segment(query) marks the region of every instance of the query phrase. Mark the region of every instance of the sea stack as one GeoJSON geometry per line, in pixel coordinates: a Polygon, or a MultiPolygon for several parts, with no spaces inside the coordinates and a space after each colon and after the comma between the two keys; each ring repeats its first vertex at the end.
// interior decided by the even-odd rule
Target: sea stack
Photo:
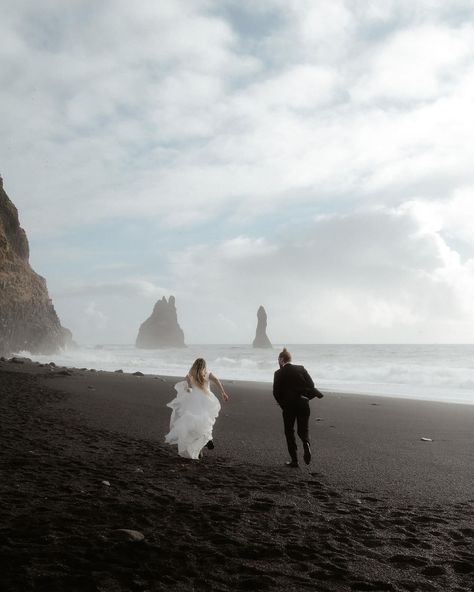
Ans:
{"type": "Polygon", "coordinates": [[[136,341],[136,347],[143,349],[155,349],[171,347],[185,347],[184,334],[178,323],[174,296],[170,296],[168,300],[164,297],[155,304],[153,311],[150,317],[141,324],[136,341]]]}
{"type": "Polygon", "coordinates": [[[266,333],[267,321],[267,315],[265,310],[263,306],[260,306],[257,312],[257,322],[256,335],[253,344],[253,348],[272,348],[272,345],[266,333]]]}
{"type": "Polygon", "coordinates": [[[2,178],[0,176],[0,355],[7,355],[24,350],[34,353],[52,354],[73,342],[70,331],[62,327],[51,300],[49,296],[45,279],[34,272],[29,263],[29,246],[26,234],[19,224],[18,211],[4,190],[2,178]]]}

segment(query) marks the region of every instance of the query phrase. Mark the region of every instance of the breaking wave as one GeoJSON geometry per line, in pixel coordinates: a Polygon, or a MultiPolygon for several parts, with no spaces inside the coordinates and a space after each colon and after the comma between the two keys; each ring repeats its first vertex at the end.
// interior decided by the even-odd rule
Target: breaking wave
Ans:
{"type": "MultiPolygon", "coordinates": [[[[294,362],[305,366],[322,389],[341,392],[360,393],[474,404],[474,345],[295,345],[288,346],[293,355],[294,362]]],[[[134,372],[138,370],[146,374],[181,376],[185,374],[196,357],[203,357],[207,360],[209,369],[222,379],[270,382],[277,367],[276,360],[280,348],[259,351],[248,346],[212,345],[194,345],[184,349],[140,350],[128,345],[105,345],[92,347],[83,347],[52,356],[31,355],[27,352],[19,353],[41,362],[53,361],[58,364],[70,367],[82,367],[113,371],[120,368],[125,372],[134,372]]]]}

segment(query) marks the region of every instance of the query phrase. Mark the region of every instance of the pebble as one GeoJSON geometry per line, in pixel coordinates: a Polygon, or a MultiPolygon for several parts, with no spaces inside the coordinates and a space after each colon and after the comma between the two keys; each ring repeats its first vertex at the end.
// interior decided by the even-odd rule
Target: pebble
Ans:
{"type": "Polygon", "coordinates": [[[113,531],[115,535],[125,540],[133,542],[142,542],[145,538],[144,534],[139,531],[128,529],[117,529],[113,531]]]}
{"type": "Polygon", "coordinates": [[[110,482],[106,480],[105,480],[101,482],[104,486],[110,487],[110,482]]]}

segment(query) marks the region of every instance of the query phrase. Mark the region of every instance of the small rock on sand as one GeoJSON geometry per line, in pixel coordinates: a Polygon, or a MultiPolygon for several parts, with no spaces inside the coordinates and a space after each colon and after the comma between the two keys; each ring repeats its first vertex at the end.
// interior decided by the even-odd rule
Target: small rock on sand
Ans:
{"type": "Polygon", "coordinates": [[[123,370],[122,369],[118,369],[113,372],[117,373],[123,373],[123,370]]]}
{"type": "Polygon", "coordinates": [[[421,441],[427,442],[431,442],[434,441],[430,438],[423,437],[422,436],[421,441]]]}
{"type": "Polygon", "coordinates": [[[106,480],[103,480],[101,483],[105,486],[110,487],[110,482],[106,480]]]}
{"type": "Polygon", "coordinates": [[[114,536],[123,540],[134,542],[142,542],[145,538],[144,534],[139,531],[128,529],[117,529],[113,531],[114,536]]]}
{"type": "Polygon", "coordinates": [[[132,374],[135,376],[143,376],[145,375],[141,372],[138,371],[132,374]]]}

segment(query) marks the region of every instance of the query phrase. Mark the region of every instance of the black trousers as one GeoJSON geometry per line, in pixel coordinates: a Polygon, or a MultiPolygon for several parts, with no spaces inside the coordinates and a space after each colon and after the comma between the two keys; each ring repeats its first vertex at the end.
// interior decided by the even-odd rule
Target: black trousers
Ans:
{"type": "Polygon", "coordinates": [[[310,411],[309,401],[302,397],[300,400],[290,405],[283,407],[283,417],[285,434],[289,453],[292,460],[297,460],[297,447],[294,430],[295,420],[297,425],[297,433],[300,439],[304,442],[309,442],[308,423],[309,423],[310,411]]]}

